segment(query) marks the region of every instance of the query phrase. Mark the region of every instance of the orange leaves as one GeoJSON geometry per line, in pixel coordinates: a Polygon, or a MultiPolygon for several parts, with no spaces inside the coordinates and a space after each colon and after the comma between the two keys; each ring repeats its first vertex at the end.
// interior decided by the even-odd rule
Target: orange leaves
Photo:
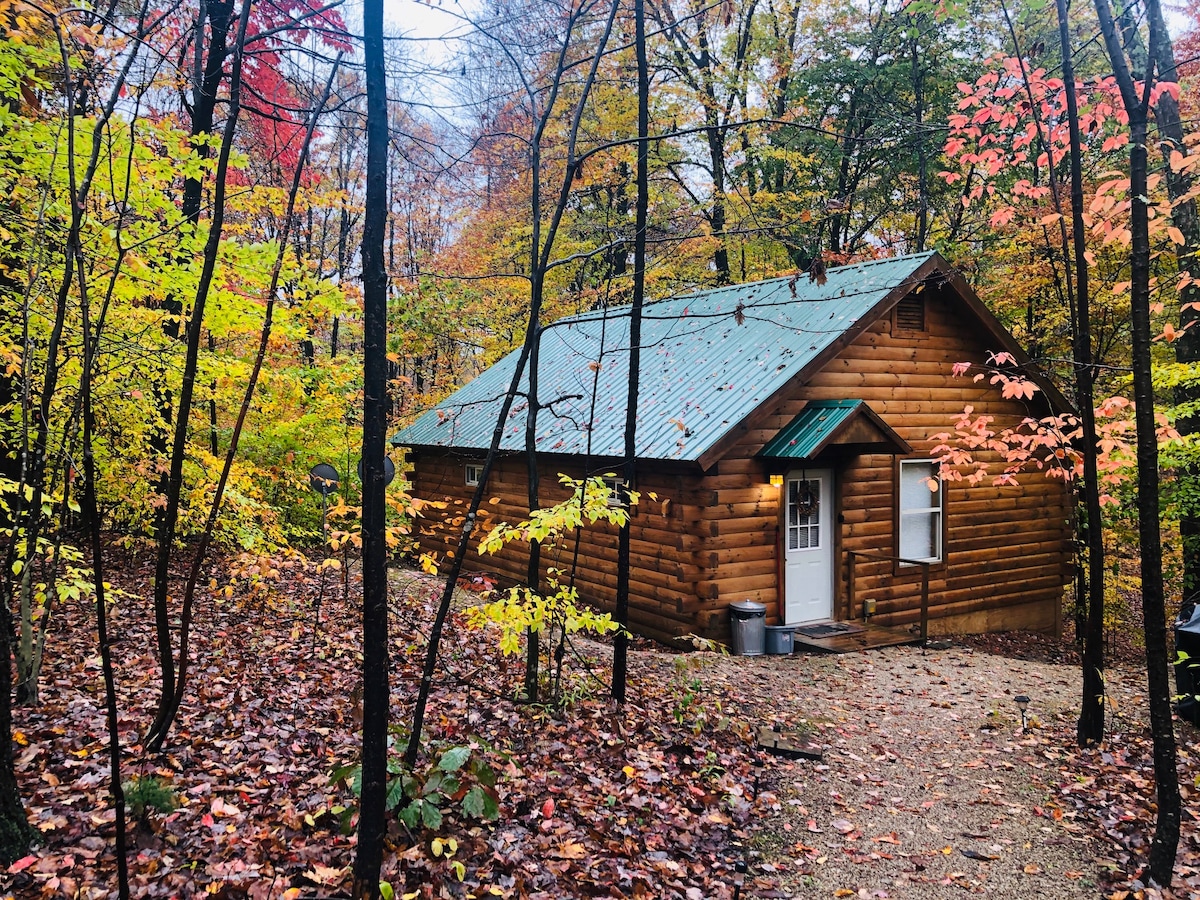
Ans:
{"type": "Polygon", "coordinates": [[[1008,399],[1031,399],[1039,389],[1033,382],[1021,379],[1008,379],[1003,376],[997,375],[992,378],[992,383],[1001,383],[1002,389],[1002,396],[1008,399]]]}
{"type": "Polygon", "coordinates": [[[329,887],[335,887],[341,884],[350,873],[350,867],[335,868],[318,864],[314,864],[311,868],[304,872],[302,877],[318,885],[329,887]]]}
{"type": "Polygon", "coordinates": [[[1127,145],[1129,139],[1127,133],[1123,133],[1107,137],[1102,145],[1102,151],[1106,153],[1114,151],[1127,145]]]}
{"type": "Polygon", "coordinates": [[[561,859],[580,860],[588,856],[588,850],[583,844],[576,842],[569,841],[561,844],[549,853],[550,856],[561,859]]]}
{"type": "MultiPolygon", "coordinates": [[[[995,196],[1001,205],[989,214],[990,227],[1001,228],[1019,222],[1025,215],[1038,216],[1038,209],[1023,210],[1016,198],[1037,202],[1049,196],[1050,190],[1046,180],[1046,165],[1060,165],[1068,155],[1070,133],[1064,81],[1023,59],[998,54],[989,61],[990,69],[973,83],[959,82],[957,111],[948,117],[949,130],[943,149],[947,157],[958,164],[958,172],[951,168],[940,175],[949,184],[959,183],[966,175],[972,185],[961,197],[964,206],[995,196]]],[[[1113,78],[1099,78],[1075,83],[1085,153],[1091,157],[1119,152],[1129,143],[1123,109],[1113,78]]],[[[1056,222],[1043,215],[1042,226],[1056,222]]],[[[1120,231],[1112,239],[1121,239],[1120,231]]]]}
{"type": "Polygon", "coordinates": [[[994,227],[1001,227],[1008,224],[1014,217],[1016,213],[1016,208],[1010,205],[1006,205],[994,212],[989,219],[989,223],[994,227]]]}
{"type": "MultiPolygon", "coordinates": [[[[1019,475],[1029,471],[1037,471],[1069,481],[1081,475],[1082,461],[1072,444],[1081,434],[1079,422],[1074,415],[1027,416],[1014,426],[996,427],[996,416],[976,413],[973,406],[966,405],[954,426],[954,431],[934,435],[932,454],[939,464],[939,478],[943,481],[964,480],[970,484],[980,484],[990,477],[993,486],[1020,486],[1019,475]],[[992,472],[996,455],[1000,458],[1000,471],[992,472]]],[[[1025,401],[1032,399],[1040,389],[1017,369],[999,370],[998,366],[1015,367],[1017,360],[1008,352],[992,354],[985,370],[972,376],[975,382],[985,380],[999,387],[1003,397],[1025,401]]],[[[1116,454],[1127,445],[1113,433],[1109,450],[1116,454]]],[[[963,377],[973,366],[964,362],[954,364],[954,375],[963,377]]],[[[1110,411],[1121,412],[1121,397],[1110,401],[1110,411]]],[[[1115,457],[1111,467],[1114,472],[1122,467],[1115,457]]]]}

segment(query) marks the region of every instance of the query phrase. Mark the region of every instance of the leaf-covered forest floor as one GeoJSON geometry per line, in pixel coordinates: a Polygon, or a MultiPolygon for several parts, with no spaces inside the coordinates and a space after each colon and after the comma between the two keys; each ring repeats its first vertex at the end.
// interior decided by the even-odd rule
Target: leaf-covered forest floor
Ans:
{"type": "MultiPolygon", "coordinates": [[[[732,898],[743,880],[740,897],[943,897],[958,892],[1061,897],[1200,896],[1196,728],[1179,723],[1181,781],[1185,792],[1184,831],[1173,892],[1146,891],[1138,880],[1154,820],[1149,742],[1135,647],[1116,645],[1119,664],[1108,673],[1110,738],[1099,752],[1073,749],[1079,679],[1070,642],[1023,634],[966,639],[943,651],[897,648],[854,655],[739,658],[671,651],[640,642],[631,656],[631,698],[621,711],[607,702],[608,647],[578,640],[565,661],[572,704],[564,714],[512,703],[522,668],[456,617],[451,623],[427,728],[432,748],[466,746],[498,771],[499,818],[487,823],[468,817],[452,798],[436,830],[392,825],[384,875],[398,890],[419,897],[633,897],[732,898]],[[757,728],[777,724],[824,749],[821,760],[785,760],[754,749],[757,728]],[[1030,695],[1030,727],[1022,731],[1013,696],[1030,695]]],[[[330,773],[356,759],[359,624],[354,580],[345,599],[339,572],[318,580],[285,569],[262,590],[213,591],[199,603],[190,689],[165,753],[147,757],[138,741],[153,716],[157,687],[147,558],[123,559],[111,579],[131,594],[112,610],[126,779],[156,775],[173,788],[179,805],[131,826],[130,866],[135,897],[344,897],[354,853],[350,789],[330,773]]],[[[91,608],[69,604],[57,610],[47,647],[40,707],[16,710],[17,764],[29,815],[42,840],[33,853],[0,875],[0,889],[18,896],[115,897],[115,866],[100,671],[91,608]]],[[[393,721],[403,724],[409,715],[440,583],[428,576],[396,571],[392,599],[393,721]]]]}

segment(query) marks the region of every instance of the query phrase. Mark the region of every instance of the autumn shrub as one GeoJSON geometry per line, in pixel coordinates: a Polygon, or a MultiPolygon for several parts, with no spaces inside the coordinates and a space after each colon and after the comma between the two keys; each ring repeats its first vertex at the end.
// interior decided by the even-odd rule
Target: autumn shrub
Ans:
{"type": "MultiPolygon", "coordinates": [[[[386,494],[387,516],[385,539],[389,553],[402,554],[413,552],[417,546],[416,541],[412,538],[413,520],[419,509],[419,502],[401,490],[391,490],[386,494]]],[[[347,504],[342,497],[338,496],[333,506],[328,509],[326,515],[327,532],[326,543],[331,552],[345,554],[361,552],[362,547],[361,516],[361,507],[347,504]]]]}
{"type": "MultiPolygon", "coordinates": [[[[547,591],[527,585],[519,585],[494,594],[490,600],[467,610],[467,623],[478,630],[490,626],[498,630],[500,651],[507,655],[519,654],[524,636],[546,634],[549,638],[546,648],[547,658],[557,663],[549,682],[551,702],[560,705],[563,699],[562,664],[565,657],[564,643],[570,635],[580,632],[602,635],[616,632],[620,626],[609,613],[601,613],[583,604],[568,572],[559,568],[550,568],[547,591]]],[[[546,548],[558,548],[568,534],[576,533],[587,525],[603,521],[619,527],[627,521],[630,507],[638,503],[638,492],[628,490],[618,503],[609,479],[617,477],[611,474],[577,480],[561,473],[558,480],[572,491],[568,498],[552,506],[532,511],[530,518],[515,525],[499,522],[480,540],[480,554],[496,554],[512,542],[537,543],[546,548]]]]}
{"type": "Polygon", "coordinates": [[[583,631],[602,635],[617,630],[618,626],[609,613],[600,613],[580,604],[577,590],[553,576],[549,580],[550,592],[542,593],[525,586],[517,586],[501,592],[492,601],[467,609],[467,622],[473,627],[481,628],[490,623],[498,627],[500,636],[499,645],[501,652],[507,655],[515,655],[521,651],[521,637],[529,630],[541,632],[550,628],[560,628],[565,635],[583,631]]]}

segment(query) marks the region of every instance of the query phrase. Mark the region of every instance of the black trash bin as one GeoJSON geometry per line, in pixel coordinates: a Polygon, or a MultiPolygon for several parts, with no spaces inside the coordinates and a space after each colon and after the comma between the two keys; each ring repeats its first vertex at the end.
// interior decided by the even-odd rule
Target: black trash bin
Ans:
{"type": "Polygon", "coordinates": [[[730,603],[732,647],[734,655],[743,656],[755,656],[764,654],[765,636],[765,605],[749,600],[730,603]]]}
{"type": "Polygon", "coordinates": [[[1176,691],[1180,696],[1177,706],[1178,716],[1200,726],[1200,631],[1200,605],[1188,603],[1182,606],[1175,622],[1175,643],[1176,657],[1175,668],[1176,691]]]}

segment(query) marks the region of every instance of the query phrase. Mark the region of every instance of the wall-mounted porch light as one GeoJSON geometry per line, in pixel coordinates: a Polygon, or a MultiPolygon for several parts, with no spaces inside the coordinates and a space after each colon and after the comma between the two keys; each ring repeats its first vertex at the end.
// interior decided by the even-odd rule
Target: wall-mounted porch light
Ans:
{"type": "Polygon", "coordinates": [[[783,474],[771,474],[769,477],[769,482],[772,487],[781,488],[784,482],[784,478],[783,474]]]}

